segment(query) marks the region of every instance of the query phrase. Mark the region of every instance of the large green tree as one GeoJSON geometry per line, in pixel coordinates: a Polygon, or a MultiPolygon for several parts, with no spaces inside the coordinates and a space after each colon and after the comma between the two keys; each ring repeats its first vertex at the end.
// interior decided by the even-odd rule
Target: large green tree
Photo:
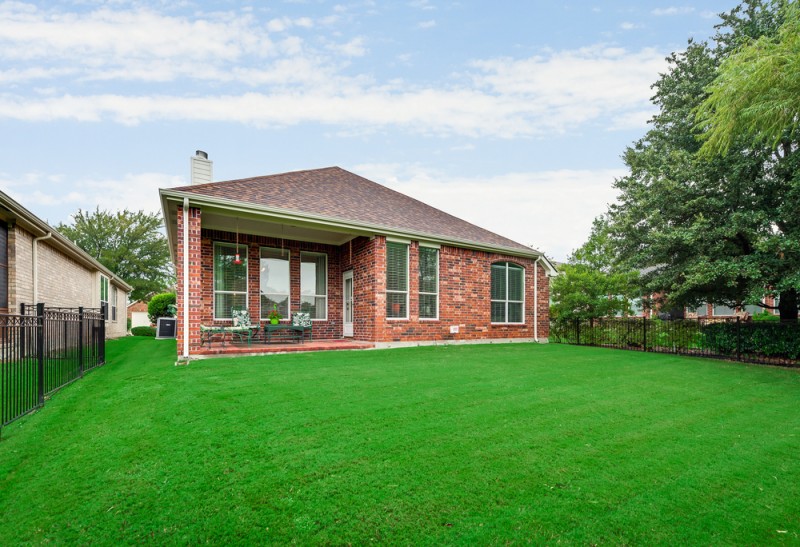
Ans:
{"type": "Polygon", "coordinates": [[[167,241],[162,231],[163,222],[160,214],[125,210],[115,213],[98,209],[93,212],[79,210],[74,216],[71,224],[59,224],[56,229],[132,286],[131,300],[141,299],[153,292],[161,292],[173,284],[174,280],[167,241]]]}
{"type": "Polygon", "coordinates": [[[700,152],[708,156],[726,153],[738,135],[745,135],[775,148],[784,148],[792,143],[792,134],[800,119],[800,6],[795,2],[780,5],[779,14],[783,19],[775,35],[768,34],[747,42],[722,61],[714,80],[706,89],[708,96],[697,109],[697,120],[703,133],[700,140],[705,141],[700,152]]]}
{"type": "Polygon", "coordinates": [[[621,196],[609,210],[607,228],[615,246],[617,264],[646,271],[643,277],[644,293],[664,293],[676,305],[695,305],[707,300],[728,305],[760,302],[766,291],[779,294],[782,320],[796,320],[798,312],[798,291],[800,283],[800,188],[797,125],[786,129],[777,148],[748,132],[734,132],[725,150],[711,155],[699,153],[706,126],[697,123],[697,112],[719,81],[720,65],[757,39],[777,36],[785,15],[786,3],[751,0],[722,16],[713,44],[690,42],[685,50],[669,56],[669,69],[654,85],[653,103],[659,108],[646,135],[625,151],[624,158],[631,174],[614,182],[621,196]]]}
{"type": "Polygon", "coordinates": [[[551,281],[551,316],[557,320],[585,319],[631,313],[632,301],[640,296],[637,286],[638,273],[618,270],[613,265],[614,256],[604,218],[597,218],[590,239],[571,254],[567,263],[559,266],[560,274],[551,281]]]}

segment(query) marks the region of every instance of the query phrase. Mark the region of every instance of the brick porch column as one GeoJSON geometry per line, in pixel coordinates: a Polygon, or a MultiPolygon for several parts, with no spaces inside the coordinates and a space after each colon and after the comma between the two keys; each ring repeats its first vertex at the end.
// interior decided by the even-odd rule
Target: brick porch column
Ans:
{"type": "Polygon", "coordinates": [[[201,209],[193,207],[189,207],[187,226],[184,226],[183,206],[178,206],[177,213],[177,241],[176,264],[178,320],[177,331],[177,350],[178,356],[190,356],[200,345],[200,317],[202,306],[201,241],[201,209]],[[189,295],[188,302],[184,302],[185,277],[184,272],[184,254],[188,252],[188,283],[189,295]],[[184,355],[185,349],[184,326],[187,313],[189,318],[189,355],[184,355]],[[188,249],[184,249],[184,229],[188,230],[188,249]]]}

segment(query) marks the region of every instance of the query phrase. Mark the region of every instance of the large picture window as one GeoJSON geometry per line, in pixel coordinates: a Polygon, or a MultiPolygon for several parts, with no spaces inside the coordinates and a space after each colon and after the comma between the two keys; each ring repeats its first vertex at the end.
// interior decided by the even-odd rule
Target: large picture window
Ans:
{"type": "Polygon", "coordinates": [[[275,307],[284,318],[288,318],[290,313],[290,254],[288,250],[273,248],[260,248],[260,271],[261,319],[266,320],[269,314],[275,307]]]}
{"type": "Polygon", "coordinates": [[[386,317],[392,319],[408,319],[408,244],[393,242],[386,242],[386,317]]]}
{"type": "Polygon", "coordinates": [[[238,252],[241,264],[236,264],[237,246],[233,244],[216,242],[214,246],[214,319],[232,319],[232,307],[247,308],[247,245],[238,245],[238,252]]]}
{"type": "Polygon", "coordinates": [[[423,247],[419,247],[419,317],[422,319],[438,319],[438,289],[439,281],[438,277],[439,263],[439,250],[435,248],[423,247]]]}
{"type": "Polygon", "coordinates": [[[318,253],[301,252],[301,312],[309,313],[312,319],[327,319],[327,255],[318,253]]]}
{"type": "Polygon", "coordinates": [[[491,269],[491,323],[524,323],[524,269],[516,264],[505,262],[492,264],[491,269]]]}

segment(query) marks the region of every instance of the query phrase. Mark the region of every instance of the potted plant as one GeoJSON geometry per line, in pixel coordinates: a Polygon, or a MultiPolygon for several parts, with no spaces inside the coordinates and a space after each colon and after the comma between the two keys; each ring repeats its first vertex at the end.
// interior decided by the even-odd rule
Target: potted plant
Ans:
{"type": "Polygon", "coordinates": [[[282,318],[282,316],[278,310],[276,304],[273,305],[273,310],[269,313],[268,318],[269,319],[271,324],[278,324],[279,322],[282,318]]]}

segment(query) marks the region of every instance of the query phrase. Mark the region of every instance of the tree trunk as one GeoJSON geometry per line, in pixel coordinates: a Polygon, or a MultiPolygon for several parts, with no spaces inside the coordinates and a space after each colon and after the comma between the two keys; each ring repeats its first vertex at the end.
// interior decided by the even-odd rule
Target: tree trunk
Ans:
{"type": "Polygon", "coordinates": [[[788,289],[790,290],[780,292],[780,299],[778,308],[780,315],[780,321],[792,323],[798,321],[798,293],[797,289],[788,289]]]}

